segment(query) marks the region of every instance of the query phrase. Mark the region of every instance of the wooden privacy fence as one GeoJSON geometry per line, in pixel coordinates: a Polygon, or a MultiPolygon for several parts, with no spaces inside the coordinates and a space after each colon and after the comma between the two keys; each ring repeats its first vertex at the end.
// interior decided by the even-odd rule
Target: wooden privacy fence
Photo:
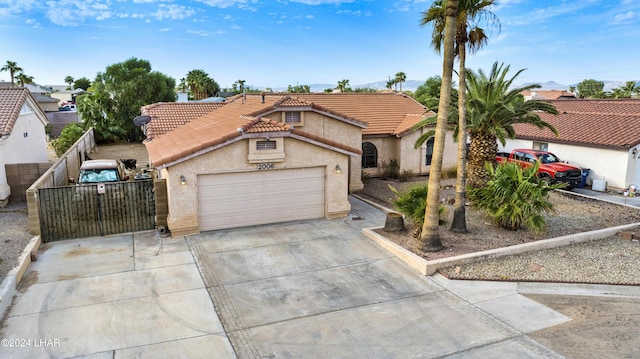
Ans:
{"type": "Polygon", "coordinates": [[[44,242],[62,239],[99,236],[144,230],[155,229],[155,211],[154,182],[150,180],[135,181],[103,184],[104,189],[99,188],[103,185],[85,185],[38,189],[38,203],[41,237],[44,242]]]}

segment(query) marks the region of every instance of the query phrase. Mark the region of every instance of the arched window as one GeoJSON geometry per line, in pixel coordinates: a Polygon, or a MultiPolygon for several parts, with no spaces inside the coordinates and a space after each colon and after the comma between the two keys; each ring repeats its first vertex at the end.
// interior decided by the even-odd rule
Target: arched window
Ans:
{"type": "Polygon", "coordinates": [[[432,137],[428,139],[426,143],[426,154],[425,165],[429,166],[430,165],[431,165],[433,154],[434,141],[434,137],[432,137]]]}
{"type": "Polygon", "coordinates": [[[378,161],[377,148],[372,143],[368,142],[364,142],[362,145],[362,152],[363,150],[362,159],[362,168],[373,168],[377,167],[377,159],[378,161]]]}

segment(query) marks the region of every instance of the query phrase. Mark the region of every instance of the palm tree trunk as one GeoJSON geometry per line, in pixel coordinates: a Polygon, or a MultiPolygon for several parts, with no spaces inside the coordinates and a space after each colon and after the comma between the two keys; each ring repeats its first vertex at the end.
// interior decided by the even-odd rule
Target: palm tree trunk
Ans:
{"type": "Polygon", "coordinates": [[[450,231],[457,233],[467,233],[468,231],[466,224],[466,167],[467,151],[466,146],[467,138],[466,107],[466,81],[465,77],[466,43],[458,44],[459,66],[459,78],[458,101],[459,117],[457,142],[458,146],[457,171],[456,184],[456,191],[453,218],[450,231]]]}
{"type": "Polygon", "coordinates": [[[422,251],[439,251],[443,249],[439,234],[439,213],[441,176],[448,112],[452,88],[452,79],[454,56],[454,47],[456,31],[456,24],[458,9],[458,0],[451,0],[447,2],[444,47],[442,81],[434,141],[434,148],[433,157],[430,169],[429,180],[429,189],[426,202],[425,218],[420,239],[422,251]]]}
{"type": "Polygon", "coordinates": [[[495,135],[482,131],[480,132],[473,132],[471,135],[471,141],[469,153],[468,170],[469,179],[468,184],[473,187],[477,188],[485,185],[489,178],[484,166],[486,162],[493,164],[496,162],[497,146],[497,140],[495,135]]]}

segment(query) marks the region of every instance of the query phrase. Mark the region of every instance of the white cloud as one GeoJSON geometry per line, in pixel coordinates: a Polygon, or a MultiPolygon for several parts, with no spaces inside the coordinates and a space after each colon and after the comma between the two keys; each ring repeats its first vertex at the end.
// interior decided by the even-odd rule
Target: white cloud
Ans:
{"type": "Polygon", "coordinates": [[[249,3],[253,4],[257,3],[257,0],[195,0],[211,7],[226,8],[231,7],[237,4],[240,5],[245,5],[249,3]]]}
{"type": "Polygon", "coordinates": [[[172,4],[167,5],[163,4],[159,4],[159,9],[155,12],[148,15],[154,17],[159,20],[166,19],[179,20],[184,19],[190,17],[196,13],[196,10],[192,8],[184,6],[172,4]]]}
{"type": "Polygon", "coordinates": [[[627,13],[615,15],[613,19],[613,23],[626,23],[636,18],[636,14],[632,11],[628,11],[627,13]]]}
{"type": "Polygon", "coordinates": [[[29,19],[25,20],[25,22],[26,24],[32,26],[34,28],[41,28],[41,25],[37,20],[33,19],[29,19]]]}
{"type": "Polygon", "coordinates": [[[335,5],[339,5],[345,3],[352,3],[356,1],[357,0],[290,0],[291,2],[295,2],[313,6],[320,5],[328,5],[326,4],[335,5]]]}
{"type": "Polygon", "coordinates": [[[60,1],[47,1],[46,4],[49,8],[46,13],[47,18],[54,24],[65,26],[75,26],[85,21],[86,18],[94,18],[98,20],[102,20],[113,16],[109,10],[109,0],[62,0],[60,1]]]}

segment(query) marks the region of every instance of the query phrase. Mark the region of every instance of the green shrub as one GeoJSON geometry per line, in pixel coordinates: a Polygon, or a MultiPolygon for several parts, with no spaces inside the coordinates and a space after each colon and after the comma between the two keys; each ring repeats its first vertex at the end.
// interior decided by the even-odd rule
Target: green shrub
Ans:
{"type": "Polygon", "coordinates": [[[469,197],[473,202],[474,206],[485,211],[500,227],[510,230],[517,230],[522,226],[533,232],[540,233],[546,229],[546,223],[542,213],[552,211],[554,206],[548,200],[549,191],[559,188],[563,188],[565,184],[561,183],[549,185],[537,177],[539,163],[524,169],[512,162],[504,162],[495,167],[487,164],[486,169],[490,179],[483,188],[469,188],[469,197]]]}
{"type": "Polygon", "coordinates": [[[397,160],[390,160],[389,163],[384,162],[386,161],[382,161],[381,160],[379,177],[382,179],[387,179],[389,178],[394,179],[398,179],[399,175],[399,166],[397,160]]]}
{"type": "Polygon", "coordinates": [[[415,177],[416,176],[414,172],[413,171],[409,169],[406,169],[401,171],[398,177],[399,180],[403,182],[408,181],[415,177]]]}
{"type": "Polygon", "coordinates": [[[83,135],[85,131],[78,123],[72,123],[64,127],[59,137],[51,142],[52,146],[55,151],[57,156],[61,156],[83,135]]]}
{"type": "MultiPolygon", "coordinates": [[[[426,201],[428,192],[428,186],[426,183],[410,187],[407,191],[400,192],[389,184],[389,188],[397,196],[393,203],[396,209],[407,217],[413,222],[414,226],[422,227],[424,221],[426,205],[426,201]]],[[[443,216],[447,207],[440,205],[438,209],[440,221],[440,225],[444,223],[443,216]]]]}

